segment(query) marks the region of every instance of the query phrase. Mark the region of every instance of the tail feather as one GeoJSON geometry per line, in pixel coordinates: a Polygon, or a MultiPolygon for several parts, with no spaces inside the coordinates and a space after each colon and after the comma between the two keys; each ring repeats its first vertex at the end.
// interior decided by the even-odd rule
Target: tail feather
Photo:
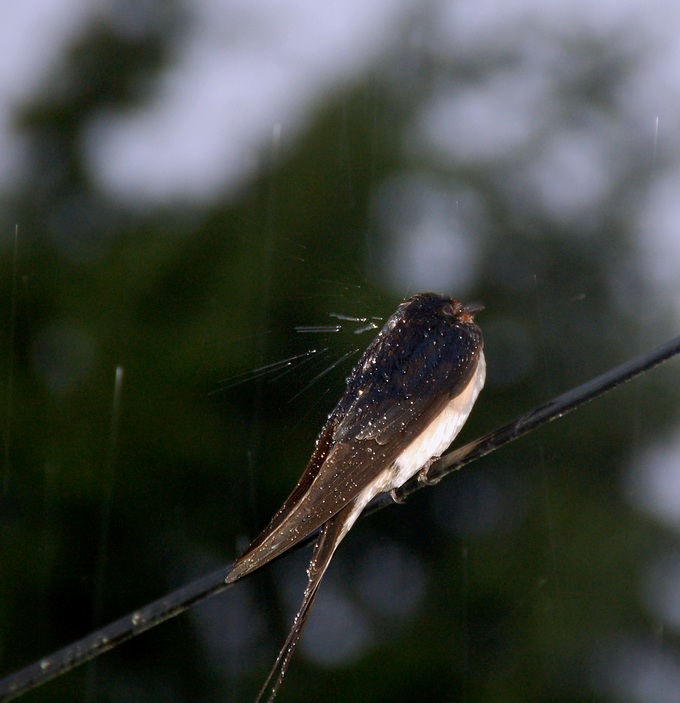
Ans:
{"type": "Polygon", "coordinates": [[[322,579],[329,565],[334,552],[356,518],[356,506],[349,504],[323,525],[315,546],[313,555],[308,570],[309,581],[304,594],[301,606],[296,616],[292,627],[263,686],[258,695],[256,703],[263,701],[272,702],[276,696],[281,685],[295,648],[300,639],[322,579]]]}

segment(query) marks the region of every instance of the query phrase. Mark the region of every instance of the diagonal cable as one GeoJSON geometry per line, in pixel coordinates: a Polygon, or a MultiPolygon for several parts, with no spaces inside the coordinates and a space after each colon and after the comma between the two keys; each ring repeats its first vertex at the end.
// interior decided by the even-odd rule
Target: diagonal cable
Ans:
{"type": "MultiPolygon", "coordinates": [[[[125,616],[73,643],[0,680],[0,702],[11,700],[88,661],[153,627],[183,612],[193,605],[228,588],[224,581],[231,569],[229,565],[200,578],[125,616]]],[[[461,447],[448,452],[430,467],[427,476],[428,482],[434,482],[535,429],[570,412],[593,399],[670,359],[680,353],[680,335],[653,350],[632,359],[556,397],[514,420],[461,447]]],[[[399,499],[404,499],[427,484],[415,477],[396,492],[399,499]]],[[[361,517],[374,513],[393,502],[389,494],[383,494],[370,504],[361,517]]],[[[308,539],[298,544],[297,549],[308,543],[315,535],[310,535],[308,539]]]]}

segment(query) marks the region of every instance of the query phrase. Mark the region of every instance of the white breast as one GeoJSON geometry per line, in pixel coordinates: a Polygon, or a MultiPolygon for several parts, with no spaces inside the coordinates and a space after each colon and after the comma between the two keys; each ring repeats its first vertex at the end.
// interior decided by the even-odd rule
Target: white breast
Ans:
{"type": "Polygon", "coordinates": [[[484,355],[481,351],[479,361],[473,378],[464,391],[450,401],[448,405],[398,457],[393,467],[388,467],[361,491],[354,500],[354,508],[346,520],[339,539],[343,537],[352,526],[367,504],[378,494],[400,486],[420,471],[431,459],[439,456],[452,442],[463,426],[485,381],[486,367],[484,355]]]}
{"type": "Polygon", "coordinates": [[[475,375],[462,393],[452,399],[447,406],[400,455],[395,462],[395,471],[392,477],[390,488],[395,488],[400,486],[417,473],[432,459],[440,456],[450,445],[462,428],[470,413],[475,401],[485,382],[486,368],[484,355],[481,351],[475,375]]]}

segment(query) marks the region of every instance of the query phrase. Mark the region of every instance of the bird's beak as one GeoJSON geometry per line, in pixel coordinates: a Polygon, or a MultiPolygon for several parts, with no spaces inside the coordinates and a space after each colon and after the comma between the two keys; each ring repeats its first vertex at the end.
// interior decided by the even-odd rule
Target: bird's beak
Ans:
{"type": "Polygon", "coordinates": [[[484,305],[479,302],[473,302],[475,303],[466,304],[463,309],[464,313],[472,319],[474,319],[475,315],[480,312],[484,309],[484,305]]]}

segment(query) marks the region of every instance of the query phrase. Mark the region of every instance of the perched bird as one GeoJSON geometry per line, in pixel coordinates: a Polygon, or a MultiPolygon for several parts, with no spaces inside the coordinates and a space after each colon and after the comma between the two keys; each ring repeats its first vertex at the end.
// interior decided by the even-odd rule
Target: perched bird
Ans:
{"type": "Polygon", "coordinates": [[[347,380],[346,389],[318,437],[313,454],[295,488],[269,524],[235,563],[225,582],[232,583],[274,559],[320,528],[308,571],[309,580],[295,622],[257,699],[274,700],[305,624],[323,576],[336,549],[368,503],[379,493],[395,490],[417,474],[425,481],[425,472],[455,438],[465,422],[485,381],[486,369],[481,331],[473,319],[482,306],[466,306],[454,298],[434,293],[420,293],[402,302],[360,358],[347,380]]]}

